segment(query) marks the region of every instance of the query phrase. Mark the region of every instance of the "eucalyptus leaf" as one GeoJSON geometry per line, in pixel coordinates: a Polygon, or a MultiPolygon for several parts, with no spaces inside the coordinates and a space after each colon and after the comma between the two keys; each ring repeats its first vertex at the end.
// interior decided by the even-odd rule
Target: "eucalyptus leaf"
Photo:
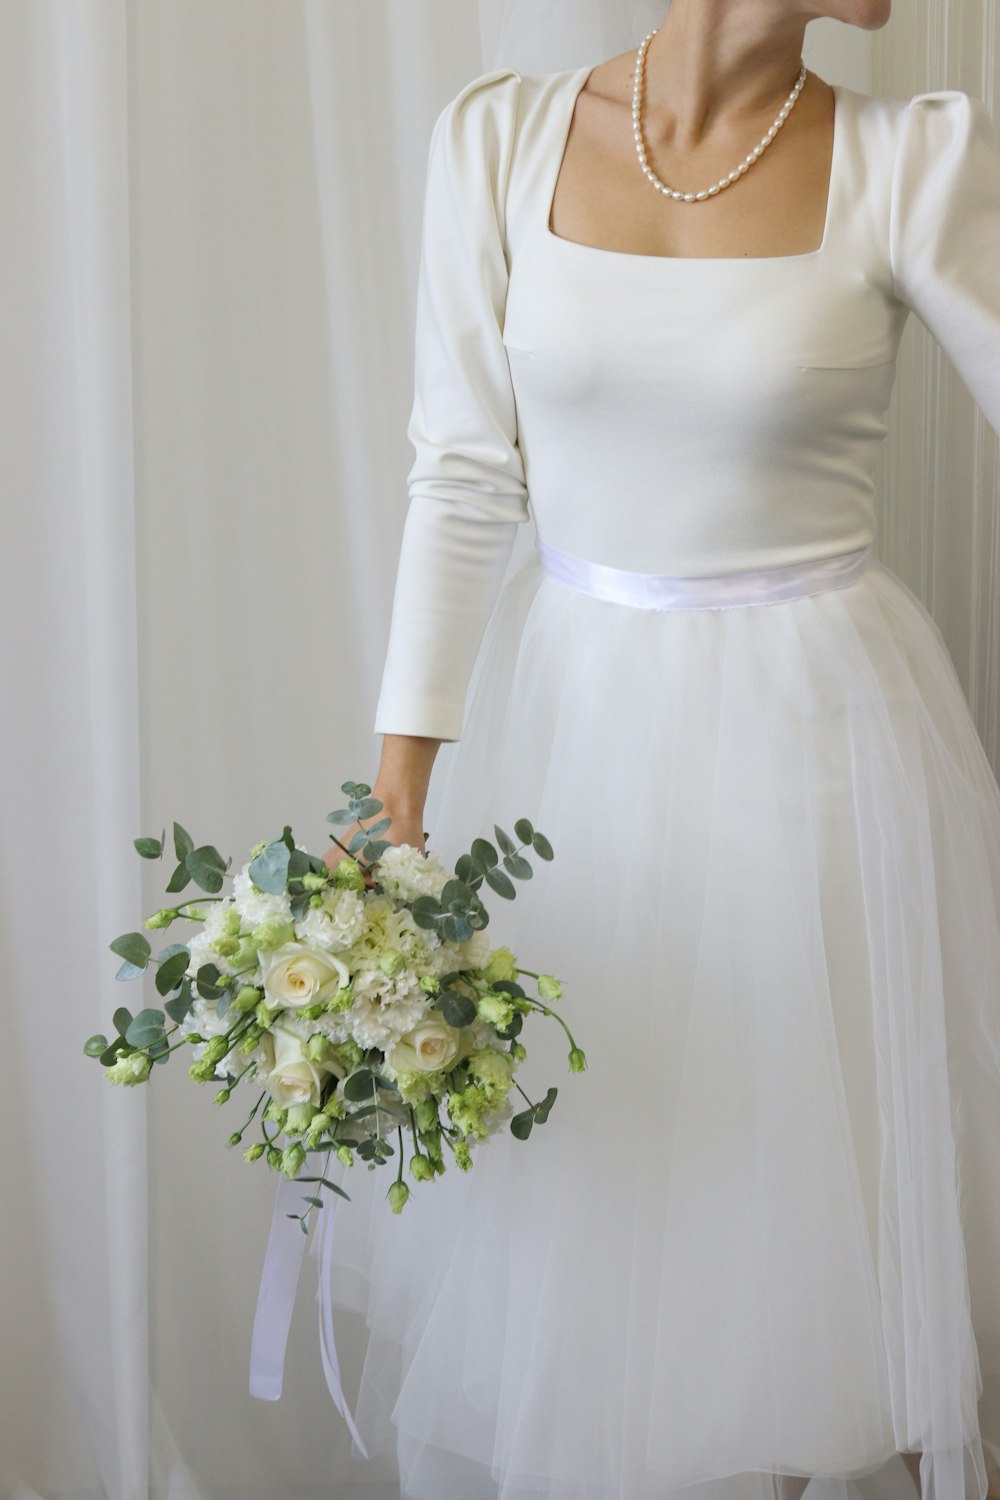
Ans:
{"type": "Polygon", "coordinates": [[[513,899],[516,895],[516,890],[511,880],[500,870],[493,868],[485,870],[485,878],[490,887],[500,895],[508,899],[513,899]]]}
{"type": "Polygon", "coordinates": [[[360,799],[355,806],[354,810],[356,819],[360,820],[370,818],[382,810],[383,804],[379,799],[367,796],[360,799]]]}
{"type": "Polygon", "coordinates": [[[191,877],[185,861],[181,861],[175,868],[166,887],[167,893],[173,894],[182,890],[189,884],[191,877]]]}
{"type": "Polygon", "coordinates": [[[503,863],[505,869],[512,875],[520,879],[530,879],[533,875],[532,867],[526,858],[519,854],[505,856],[503,863]]]}
{"type": "Polygon", "coordinates": [[[252,881],[261,891],[271,894],[283,894],[286,890],[288,865],[290,853],[283,841],[278,840],[267,845],[265,849],[252,860],[249,866],[249,874],[252,881]]]}
{"type": "Polygon", "coordinates": [[[533,1110],[529,1109],[513,1115],[510,1121],[510,1130],[515,1137],[525,1141],[530,1135],[534,1120],[533,1110]]]}
{"type": "Polygon", "coordinates": [[[466,918],[449,912],[441,921],[441,935],[448,941],[455,943],[461,943],[467,941],[472,935],[473,929],[466,918]]]}
{"type": "Polygon", "coordinates": [[[159,994],[167,995],[176,988],[183,978],[190,961],[190,950],[183,946],[179,951],[174,951],[166,959],[161,953],[155,979],[155,986],[159,994]]]}
{"type": "Polygon", "coordinates": [[[374,1090],[373,1074],[371,1070],[362,1068],[348,1075],[341,1084],[340,1092],[345,1099],[351,1101],[357,1101],[370,1098],[374,1090]]]}
{"type": "Polygon", "coordinates": [[[327,814],[326,820],[338,825],[346,825],[356,821],[355,816],[352,810],[348,808],[346,809],[339,809],[327,814]]]}
{"type": "Polygon", "coordinates": [[[553,852],[551,844],[545,836],[540,833],[534,833],[531,839],[531,843],[534,850],[540,857],[546,860],[551,860],[553,857],[553,852]]]}
{"type": "Polygon", "coordinates": [[[163,841],[148,837],[139,837],[133,840],[133,844],[138,853],[144,858],[151,859],[160,858],[163,848],[163,841]]]}
{"type": "Polygon", "coordinates": [[[523,844],[532,842],[535,836],[533,826],[528,818],[521,818],[516,821],[514,827],[517,837],[523,844]]]}
{"type": "Polygon", "coordinates": [[[194,847],[193,839],[179,823],[174,820],[173,827],[174,849],[178,861],[183,862],[194,847]]]}
{"type": "Polygon", "coordinates": [[[150,943],[142,933],[134,932],[120,935],[109,944],[110,950],[140,969],[144,968],[148,961],[151,951],[150,943]]]}
{"type": "Polygon", "coordinates": [[[210,893],[218,892],[221,888],[227,866],[216,848],[210,845],[203,845],[191,851],[185,859],[188,870],[195,882],[202,889],[210,893]]]}
{"type": "Polygon", "coordinates": [[[538,1123],[543,1123],[548,1117],[549,1113],[559,1091],[554,1085],[547,1090],[544,1099],[537,1104],[534,1109],[535,1118],[538,1123]]]}
{"type": "Polygon", "coordinates": [[[83,1049],[85,1054],[89,1056],[99,1056],[108,1048],[108,1039],[102,1034],[97,1034],[87,1039],[83,1049]]]}
{"type": "Polygon", "coordinates": [[[130,980],[141,976],[145,971],[145,967],[138,967],[126,961],[122,963],[115,975],[116,981],[130,980]]]}
{"type": "Polygon", "coordinates": [[[127,1007],[120,1007],[114,1011],[113,1022],[120,1036],[124,1038],[133,1018],[131,1013],[127,1007]]]}
{"type": "Polygon", "coordinates": [[[463,995],[455,991],[451,991],[443,997],[440,1008],[445,1019],[450,1026],[458,1028],[471,1024],[477,1014],[477,1007],[471,997],[463,995]]]}
{"type": "Polygon", "coordinates": [[[511,854],[515,852],[517,847],[515,841],[498,825],[494,823],[494,830],[499,847],[502,853],[507,854],[511,854]]]}
{"type": "Polygon", "coordinates": [[[497,865],[499,857],[495,848],[489,841],[480,837],[473,839],[470,853],[475,868],[482,873],[497,865]]]}

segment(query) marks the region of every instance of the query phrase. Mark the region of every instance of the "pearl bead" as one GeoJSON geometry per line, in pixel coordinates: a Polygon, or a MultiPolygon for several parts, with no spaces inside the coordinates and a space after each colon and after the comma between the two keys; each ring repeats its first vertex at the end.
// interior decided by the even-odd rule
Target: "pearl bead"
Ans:
{"type": "Polygon", "coordinates": [[[703,201],[729,186],[733,182],[739,179],[773,141],[798,98],[806,80],[806,69],[803,62],[794,86],[766,134],[736,169],[705,190],[684,193],[663,183],[649,164],[642,132],[641,101],[646,49],[659,28],[655,28],[648,32],[637,50],[632,110],[633,134],[640,166],[645,176],[657,190],[675,200],[684,202],[703,201]]]}

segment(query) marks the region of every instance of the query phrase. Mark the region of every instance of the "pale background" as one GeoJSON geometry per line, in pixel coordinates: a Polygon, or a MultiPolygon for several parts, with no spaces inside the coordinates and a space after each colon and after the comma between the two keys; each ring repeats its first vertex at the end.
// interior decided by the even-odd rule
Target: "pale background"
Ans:
{"type": "MultiPolygon", "coordinates": [[[[291,823],[299,840],[323,848],[344,779],[373,779],[380,742],[371,731],[405,504],[418,231],[428,136],[436,112],[473,75],[504,63],[530,72],[581,66],[635,45],[666,8],[643,0],[606,6],[615,23],[600,26],[592,0],[544,0],[550,38],[528,55],[518,42],[519,4],[498,0],[4,0],[0,8],[0,478],[4,824],[0,897],[7,1069],[0,1099],[0,1499],[273,1500],[393,1496],[390,1467],[356,1460],[323,1382],[316,1336],[315,1261],[304,1266],[280,1403],[254,1401],[247,1389],[250,1333],[276,1178],[224,1146],[246,1109],[188,1081],[183,1064],[158,1072],[153,1088],[111,1091],[81,1044],[138,992],[116,984],[108,942],[160,905],[170,864],[145,865],[131,841],[179,822],[239,864],[252,843],[291,823]]],[[[996,436],[915,316],[905,335],[881,482],[879,554],[925,600],[944,632],[994,767],[1000,769],[1000,482],[996,436]]],[[[870,36],[826,19],[808,27],[805,62],[827,80],[888,97],[959,86],[996,107],[1000,35],[996,0],[900,0],[888,29],[870,36]]],[[[338,1340],[352,1402],[364,1326],[338,1311],[338,1340]]],[[[533,542],[527,523],[510,566],[533,542]]]]}

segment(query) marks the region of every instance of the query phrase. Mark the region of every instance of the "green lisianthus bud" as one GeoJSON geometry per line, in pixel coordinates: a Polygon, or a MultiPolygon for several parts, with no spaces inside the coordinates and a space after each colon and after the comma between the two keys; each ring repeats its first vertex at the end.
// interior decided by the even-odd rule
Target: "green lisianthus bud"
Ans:
{"type": "Polygon", "coordinates": [[[315,1032],[310,1035],[306,1044],[306,1054],[310,1061],[317,1063],[321,1063],[326,1059],[330,1045],[329,1039],[323,1032],[315,1032]]]}
{"type": "Polygon", "coordinates": [[[291,1135],[301,1135],[310,1127],[315,1110],[313,1105],[307,1102],[292,1105],[287,1109],[284,1127],[285,1133],[291,1135]]]}
{"type": "Polygon", "coordinates": [[[436,994],[440,988],[440,979],[435,975],[426,974],[420,977],[418,982],[421,989],[430,994],[436,994]]]}
{"type": "Polygon", "coordinates": [[[188,1071],[191,1078],[196,1081],[207,1081],[215,1077],[214,1072],[215,1064],[209,1061],[204,1057],[191,1065],[188,1071]]]}
{"type": "Polygon", "coordinates": [[[414,1105],[414,1116],[418,1129],[422,1132],[431,1130],[439,1125],[438,1103],[436,1099],[428,1099],[414,1105]]]}
{"type": "Polygon", "coordinates": [[[585,1054],[581,1049],[574,1047],[569,1054],[570,1070],[573,1072],[581,1072],[587,1069],[585,1054]]]}
{"type": "Polygon", "coordinates": [[[383,949],[378,959],[378,967],[388,977],[392,978],[399,974],[405,967],[406,961],[401,951],[396,948],[390,946],[383,949]]]}
{"type": "Polygon", "coordinates": [[[238,939],[234,936],[227,934],[222,934],[209,945],[211,951],[224,958],[230,958],[236,953],[240,946],[238,939]]]}
{"type": "Polygon", "coordinates": [[[201,1043],[204,1039],[198,1032],[190,1032],[186,1038],[187,1042],[193,1045],[201,1043]]]}
{"type": "Polygon", "coordinates": [[[399,1214],[409,1197],[409,1188],[405,1182],[397,1179],[392,1182],[387,1194],[388,1200],[393,1213],[399,1214]]]}
{"type": "Polygon", "coordinates": [[[149,930],[161,929],[169,926],[177,915],[177,908],[162,908],[152,915],[144,922],[144,927],[149,930]]]}
{"type": "Polygon", "coordinates": [[[466,1171],[470,1170],[473,1164],[470,1150],[467,1143],[463,1140],[460,1140],[454,1144],[454,1152],[456,1164],[462,1171],[466,1171]]]}
{"type": "Polygon", "coordinates": [[[105,1075],[111,1084],[130,1086],[144,1082],[148,1077],[152,1066],[150,1057],[141,1051],[131,1053],[120,1053],[113,1064],[104,1066],[105,1075]]]}
{"type": "Polygon", "coordinates": [[[484,979],[490,982],[501,979],[510,980],[516,980],[516,955],[505,945],[492,950],[488,964],[482,969],[478,971],[484,979]]]}
{"type": "Polygon", "coordinates": [[[321,1110],[319,1113],[314,1114],[308,1128],[308,1133],[311,1138],[317,1139],[328,1130],[332,1122],[331,1117],[321,1110]]]}
{"type": "Polygon", "coordinates": [[[331,997],[326,1001],[323,1009],[328,1013],[337,1013],[349,1009],[355,999],[352,985],[348,984],[335,991],[331,997]]]}
{"type": "Polygon", "coordinates": [[[257,1005],[255,1013],[257,1020],[264,1030],[268,1029],[276,1017],[281,1012],[282,1007],[278,1006],[270,1007],[263,998],[257,1005]]]}
{"type": "Polygon", "coordinates": [[[311,909],[321,909],[325,904],[323,895],[319,893],[314,893],[309,897],[308,904],[311,909]]]}
{"type": "Polygon", "coordinates": [[[257,986],[244,984],[238,990],[229,1003],[232,1010],[240,1012],[254,1010],[262,998],[262,991],[257,986]]]}
{"type": "Polygon", "coordinates": [[[231,1044],[227,1036],[221,1035],[211,1038],[206,1045],[203,1055],[203,1061],[216,1063],[228,1054],[231,1048],[231,1044]]]}
{"type": "Polygon", "coordinates": [[[480,1018],[490,1023],[499,1029],[503,1029],[510,1024],[514,1014],[514,1008],[509,998],[501,992],[488,991],[479,997],[477,1004],[477,1011],[480,1018]]]}
{"type": "Polygon", "coordinates": [[[410,1171],[415,1180],[422,1181],[431,1180],[435,1174],[429,1158],[422,1153],[416,1153],[411,1158],[409,1164],[410,1171]]]}
{"type": "Polygon", "coordinates": [[[259,1044],[262,1033],[256,1026],[251,1026],[241,1039],[238,1045],[238,1049],[243,1055],[247,1055],[256,1049],[259,1044]]]}
{"type": "Polygon", "coordinates": [[[328,1056],[327,1061],[333,1064],[336,1069],[341,1069],[344,1075],[360,1065],[364,1055],[362,1048],[350,1037],[339,1043],[331,1043],[328,1049],[328,1056]]]}
{"type": "Polygon", "coordinates": [[[230,1098],[231,1090],[227,1087],[220,1090],[215,1097],[214,1103],[218,1104],[223,1104],[230,1098]]]}
{"type": "Polygon", "coordinates": [[[299,1009],[298,1013],[301,1018],[308,1019],[317,1019],[322,1015],[326,1013],[326,1002],[318,1002],[299,1009]]]}
{"type": "Polygon", "coordinates": [[[314,892],[322,891],[328,882],[329,877],[320,872],[311,870],[306,872],[299,878],[303,889],[314,892]]]}
{"type": "Polygon", "coordinates": [[[517,1062],[523,1062],[526,1056],[526,1049],[522,1043],[515,1039],[511,1048],[511,1054],[517,1062]]]}
{"type": "Polygon", "coordinates": [[[285,1176],[291,1179],[296,1177],[306,1159],[306,1152],[299,1142],[295,1142],[284,1150],[281,1156],[281,1169],[285,1176]]]}
{"type": "Polygon", "coordinates": [[[365,890],[364,874],[358,861],[351,856],[347,855],[342,858],[333,869],[331,883],[334,887],[359,891],[365,890]]]}
{"type": "Polygon", "coordinates": [[[243,934],[238,941],[238,946],[230,961],[232,967],[237,970],[244,970],[256,967],[257,959],[257,951],[249,934],[243,934]]]}
{"type": "Polygon", "coordinates": [[[240,1144],[241,1140],[241,1136],[239,1132],[235,1132],[228,1138],[227,1146],[231,1147],[240,1144]]]}
{"type": "Polygon", "coordinates": [[[324,1113],[328,1115],[333,1119],[339,1119],[344,1118],[347,1112],[345,1102],[339,1094],[332,1094],[324,1103],[324,1113]]]}
{"type": "Polygon", "coordinates": [[[270,1145],[266,1148],[267,1152],[267,1158],[269,1166],[276,1170],[281,1170],[282,1162],[282,1153],[279,1147],[270,1145]]]}
{"type": "Polygon", "coordinates": [[[228,903],[223,916],[223,931],[232,936],[239,936],[242,923],[242,918],[240,912],[233,903],[228,903]]]}
{"type": "Polygon", "coordinates": [[[287,1114],[287,1110],[278,1104],[272,1097],[268,1102],[263,1113],[263,1117],[283,1128],[287,1114]]]}
{"type": "Polygon", "coordinates": [[[261,951],[271,951],[294,939],[294,922],[277,915],[273,915],[265,918],[252,929],[251,938],[255,948],[261,951]]]}
{"type": "Polygon", "coordinates": [[[354,1157],[350,1147],[345,1144],[342,1144],[336,1148],[336,1154],[340,1161],[346,1166],[353,1166],[354,1162],[354,1157]]]}
{"type": "Polygon", "coordinates": [[[548,974],[543,974],[538,977],[537,986],[539,994],[543,999],[559,999],[563,993],[561,983],[555,976],[548,974]]]}
{"type": "Polygon", "coordinates": [[[256,1142],[249,1147],[244,1153],[244,1157],[246,1161],[252,1163],[261,1157],[264,1153],[266,1149],[265,1145],[260,1142],[256,1142]]]}

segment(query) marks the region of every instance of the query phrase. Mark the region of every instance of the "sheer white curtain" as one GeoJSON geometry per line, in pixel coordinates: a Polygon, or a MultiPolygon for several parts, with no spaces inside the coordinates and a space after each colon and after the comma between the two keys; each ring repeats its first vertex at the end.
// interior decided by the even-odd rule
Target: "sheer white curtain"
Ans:
{"type": "MultiPolygon", "coordinates": [[[[406,499],[414,289],[427,137],[438,108],[472,75],[505,62],[527,71],[582,65],[634,45],[662,13],[654,0],[364,0],[8,0],[0,10],[0,204],[4,224],[0,362],[3,855],[4,1011],[9,1042],[0,1157],[0,1500],[168,1497],[172,1500],[393,1496],[392,1472],[353,1460],[321,1375],[309,1261],[303,1274],[280,1403],[256,1402],[247,1391],[250,1332],[275,1178],[224,1149],[244,1104],[215,1105],[175,1061],[145,1090],[111,1091],[81,1045],[139,991],[115,983],[110,941],[160,904],[171,865],[140,862],[131,840],[181,824],[235,859],[290,820],[299,838],[322,848],[343,779],[375,774],[379,741],[370,733],[406,499]]],[[[971,605],[943,612],[987,741],[999,748],[995,625],[1000,604],[985,575],[1000,513],[994,447],[965,392],[934,383],[938,357],[916,335],[883,501],[890,545],[948,602],[975,580],[971,605]],[[918,465],[926,409],[944,436],[928,479],[918,465]],[[940,516],[975,516],[955,537],[940,516]]],[[[809,26],[807,62],[826,78],[894,94],[950,83],[991,98],[981,56],[998,56],[993,0],[965,0],[961,45],[902,9],[891,23],[892,86],[872,85],[869,50],[887,43],[826,21],[809,26]]],[[[337,1330],[349,1397],[365,1333],[345,1315],[337,1330]]]]}

